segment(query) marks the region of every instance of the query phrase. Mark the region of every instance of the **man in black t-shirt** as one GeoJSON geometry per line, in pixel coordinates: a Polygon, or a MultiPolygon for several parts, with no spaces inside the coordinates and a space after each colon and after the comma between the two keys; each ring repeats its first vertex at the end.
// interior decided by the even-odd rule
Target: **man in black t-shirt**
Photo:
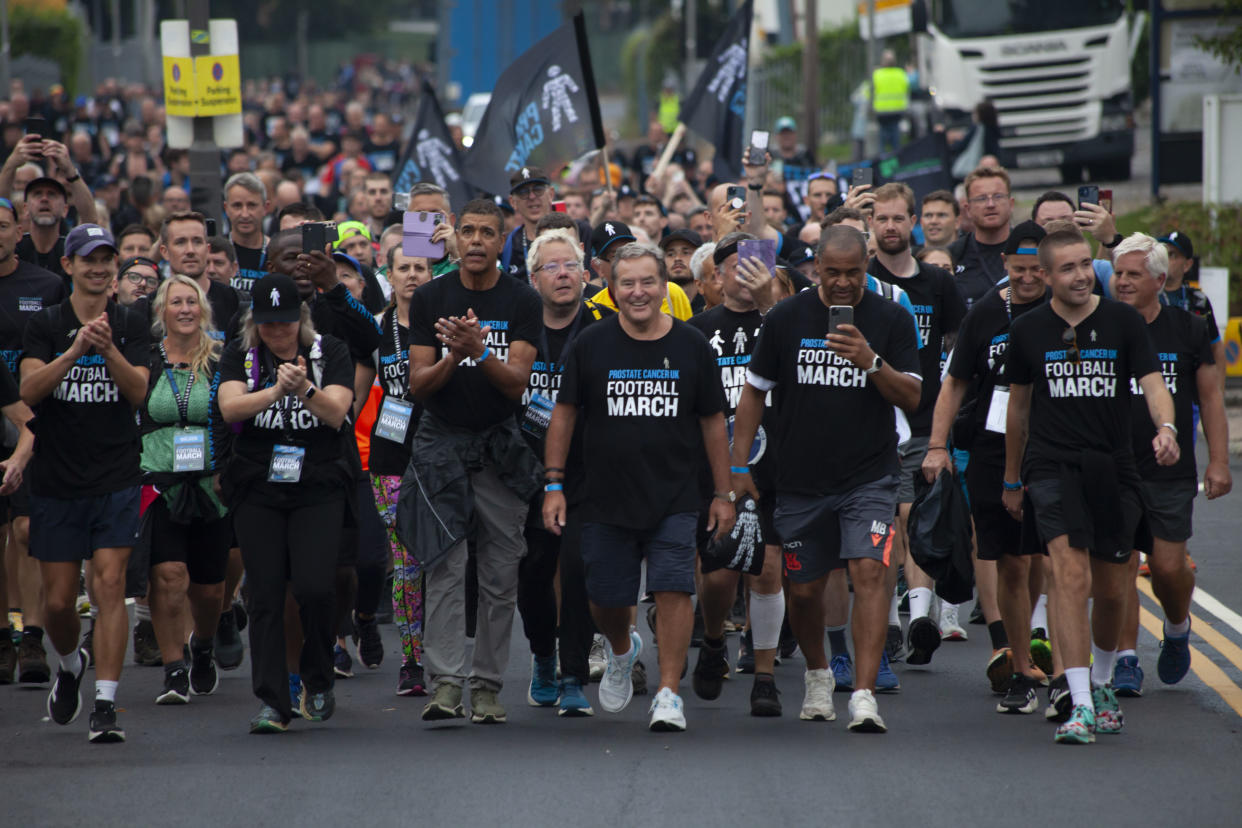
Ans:
{"type": "Polygon", "coordinates": [[[115,696],[125,651],[125,569],[139,525],[140,446],[133,409],[146,398],[148,339],[145,320],[110,301],[117,265],[116,244],[107,229],[84,223],[67,235],[62,265],[72,278],[74,290],[70,298],[33,316],[26,327],[21,364],[21,398],[33,407],[37,418],[35,451],[30,474],[31,529],[29,553],[41,562],[45,597],[46,630],[61,663],[48,703],[50,718],[60,725],[71,723],[81,710],[80,686],[89,658],[78,646],[80,627],[75,607],[82,560],[92,560],[93,598],[100,610],[94,637],[94,657],[97,673],[95,706],[90,718],[90,741],[124,741],[124,731],[117,726],[115,696]]]}
{"type": "Polygon", "coordinates": [[[600,686],[600,704],[606,712],[620,712],[633,698],[632,671],[643,643],[630,626],[646,559],[646,587],[654,596],[660,624],[659,689],[651,705],[651,730],[680,732],[686,725],[682,701],[677,692],[693,625],[695,534],[699,507],[698,472],[704,450],[711,465],[715,490],[707,527],[720,536],[732,528],[734,495],[728,489],[726,428],[723,397],[712,352],[703,337],[689,326],[659,311],[668,284],[661,254],[652,246],[635,243],[623,246],[614,257],[611,287],[620,315],[595,325],[573,342],[547,436],[544,525],[557,535],[566,527],[565,467],[573,431],[581,419],[585,467],[582,548],[591,613],[606,642],[607,664],[600,686]]]}
{"type": "Polygon", "coordinates": [[[240,300],[236,289],[210,279],[206,272],[209,250],[207,239],[205,217],[198,212],[173,213],[166,218],[161,228],[160,241],[160,256],[167,261],[172,272],[182,274],[196,281],[206,294],[212,313],[211,324],[217,338],[223,341],[225,328],[240,308],[240,300]]]}
{"type": "MultiPolygon", "coordinates": [[[[1228,494],[1233,485],[1228,460],[1228,430],[1210,330],[1206,318],[1177,307],[1163,307],[1162,297],[1168,258],[1164,245],[1144,234],[1136,233],[1121,242],[1115,250],[1111,292],[1118,300],[1133,306],[1147,322],[1165,382],[1173,398],[1181,459],[1170,467],[1158,464],[1150,446],[1154,430],[1138,385],[1132,386],[1133,449],[1142,481],[1139,490],[1151,538],[1135,545],[1146,552],[1154,591],[1164,612],[1163,639],[1157,664],[1158,674],[1164,684],[1176,684],[1190,668],[1190,604],[1196,578],[1187,560],[1186,547],[1190,537],[1194,499],[1198,491],[1194,444],[1193,409],[1197,400],[1210,456],[1202,487],[1208,500],[1228,494]]],[[[1130,586],[1127,590],[1128,610],[1122,631],[1112,683],[1119,694],[1140,695],[1143,674],[1135,653],[1138,631],[1138,591],[1130,586]]],[[[1134,555],[1130,567],[1132,584],[1137,574],[1138,560],[1134,555]]]]}
{"type": "Polygon", "coordinates": [[[232,286],[238,290],[249,293],[254,281],[262,276],[266,269],[267,241],[262,230],[264,218],[271,209],[271,203],[262,180],[252,173],[244,172],[229,177],[224,188],[224,210],[229,223],[229,239],[234,245],[238,267],[232,286]]]}
{"type": "Polygon", "coordinates": [[[968,174],[964,184],[967,197],[967,211],[973,223],[973,230],[950,244],[948,248],[956,264],[955,277],[961,294],[968,306],[986,294],[989,289],[1004,277],[1004,266],[1001,256],[1009,235],[1013,204],[1008,173],[1000,167],[982,167],[968,174]]]}
{"type": "Polygon", "coordinates": [[[462,684],[466,681],[464,587],[467,553],[466,522],[472,512],[478,524],[476,557],[480,590],[472,669],[469,674],[472,720],[477,723],[504,723],[507,714],[497,698],[508,659],[520,561],[527,551],[521,532],[529,500],[537,490],[536,458],[519,434],[515,415],[528,382],[543,328],[540,296],[527,285],[502,275],[496,264],[503,242],[504,218],[493,202],[479,199],[464,205],[456,228],[462,266],[416,289],[410,305],[410,393],[425,406],[413,444],[411,472],[429,496],[418,500],[419,522],[430,523],[408,547],[425,567],[424,628],[424,664],[435,694],[423,711],[424,721],[462,717],[462,684]],[[437,536],[434,523],[448,528],[437,536]]]}
{"type": "Polygon", "coordinates": [[[1139,514],[1138,474],[1131,442],[1131,376],[1141,385],[1156,433],[1151,443],[1157,464],[1173,465],[1179,457],[1174,407],[1143,319],[1132,307],[1092,294],[1095,279],[1090,249],[1079,231],[1068,229],[1049,233],[1039,245],[1039,258],[1052,294],[1050,302],[1028,313],[1013,323],[1006,359],[1011,384],[1006,423],[1006,458],[1002,497],[1006,509],[1017,519],[1024,515],[1024,501],[1029,504],[1033,526],[1049,553],[1056,593],[1051,611],[1072,704],[1069,718],[1056,731],[1057,743],[1088,744],[1100,733],[1120,733],[1124,720],[1110,683],[1125,602],[1127,567],[1139,514]],[[1091,597],[1095,602],[1090,623],[1086,605],[1091,597]]]}
{"type": "Polygon", "coordinates": [[[766,317],[737,409],[732,460],[735,489],[758,495],[745,463],[763,412],[765,393],[772,392],[779,440],[774,487],[777,497],[775,526],[782,542],[785,572],[791,582],[790,623],[807,662],[802,720],[835,720],[831,695],[835,684],[824,649],[823,596],[829,572],[847,565],[854,586],[853,633],[858,668],[850,701],[851,731],[884,732],[873,694],[884,647],[890,591],[887,579],[897,503],[899,463],[894,405],[908,412],[917,409],[921,388],[918,336],[903,308],[866,290],[867,244],[860,231],[846,226],[833,226],[822,234],[815,262],[821,285],[778,304],[766,317]]]}

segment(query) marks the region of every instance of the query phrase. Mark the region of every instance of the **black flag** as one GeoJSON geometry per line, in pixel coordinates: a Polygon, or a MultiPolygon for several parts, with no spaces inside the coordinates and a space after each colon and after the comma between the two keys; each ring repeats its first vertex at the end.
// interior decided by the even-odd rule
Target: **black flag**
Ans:
{"type": "Polygon", "coordinates": [[[693,90],[682,104],[679,120],[703,138],[712,142],[715,148],[714,169],[716,176],[722,180],[738,180],[742,175],[741,158],[744,147],[743,139],[748,69],[748,48],[753,16],[753,0],[745,0],[734,14],[707,62],[693,90]]]}
{"type": "Polygon", "coordinates": [[[582,13],[539,41],[509,66],[495,84],[489,104],[465,160],[465,174],[470,183],[490,193],[508,195],[510,175],[525,166],[540,166],[552,174],[589,150],[603,146],[604,138],[582,13]]]}
{"type": "Polygon", "coordinates": [[[443,114],[431,84],[424,80],[417,116],[404,153],[393,174],[393,192],[406,193],[417,182],[431,182],[447,190],[454,210],[459,209],[469,201],[474,192],[462,175],[462,164],[457,148],[445,123],[443,114]]]}

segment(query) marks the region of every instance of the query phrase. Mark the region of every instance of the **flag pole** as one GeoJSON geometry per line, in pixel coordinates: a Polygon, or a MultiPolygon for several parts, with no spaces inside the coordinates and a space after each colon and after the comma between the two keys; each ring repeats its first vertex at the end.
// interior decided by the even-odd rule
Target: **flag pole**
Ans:
{"type": "Polygon", "coordinates": [[[685,124],[679,122],[668,142],[651,176],[658,179],[662,178],[674,155],[683,139],[686,132],[686,128],[685,124]]]}
{"type": "Polygon", "coordinates": [[[602,170],[603,184],[609,196],[609,198],[615,200],[614,188],[611,180],[609,158],[606,142],[600,149],[600,155],[602,162],[602,170]]]}

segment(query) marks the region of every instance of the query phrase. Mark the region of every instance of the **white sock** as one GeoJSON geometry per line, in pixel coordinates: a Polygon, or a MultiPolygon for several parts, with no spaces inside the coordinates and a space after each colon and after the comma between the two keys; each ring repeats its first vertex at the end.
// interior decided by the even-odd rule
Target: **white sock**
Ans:
{"type": "Polygon", "coordinates": [[[899,609],[900,598],[896,588],[894,588],[894,593],[890,603],[890,609],[888,623],[891,626],[900,626],[899,609]]]}
{"type": "Polygon", "coordinates": [[[58,654],[61,670],[67,672],[77,675],[82,666],[80,651],[75,648],[72,653],[66,655],[58,654]]]}
{"type": "Polygon", "coordinates": [[[1181,623],[1173,623],[1166,619],[1164,622],[1164,634],[1166,638],[1171,637],[1182,637],[1188,634],[1190,629],[1190,615],[1181,623]]]}
{"type": "Polygon", "coordinates": [[[118,681],[100,680],[96,680],[96,693],[95,697],[97,701],[106,701],[115,702],[115,698],[118,685],[118,681]]]}
{"type": "Polygon", "coordinates": [[[1033,610],[1030,623],[1031,629],[1041,628],[1048,631],[1047,612],[1047,594],[1041,594],[1036,603],[1033,610]]]}
{"type": "Polygon", "coordinates": [[[773,594],[763,594],[750,590],[750,612],[752,639],[755,650],[769,650],[779,647],[780,631],[785,610],[785,599],[783,590],[773,594]]]}
{"type": "Polygon", "coordinates": [[[1086,667],[1066,668],[1065,674],[1070,690],[1074,706],[1083,705],[1094,710],[1090,682],[1090,670],[1086,667]]]}
{"type": "Polygon", "coordinates": [[[1096,646],[1093,641],[1091,648],[1093,661],[1090,669],[1091,681],[1094,686],[1103,686],[1110,682],[1114,665],[1117,655],[1116,651],[1105,651],[1096,646]]]}
{"type": "Polygon", "coordinates": [[[933,595],[932,590],[927,588],[913,588],[908,592],[909,598],[910,616],[912,620],[916,618],[928,616],[933,595]]]}
{"type": "Polygon", "coordinates": [[[1127,649],[1123,650],[1119,650],[1116,654],[1117,661],[1125,657],[1136,657],[1136,651],[1133,649],[1127,649]]]}
{"type": "Polygon", "coordinates": [[[135,603],[135,616],[137,621],[151,621],[150,607],[149,604],[145,604],[135,603]]]}
{"type": "Polygon", "coordinates": [[[93,622],[98,619],[99,615],[99,611],[98,606],[92,603],[89,610],[89,615],[93,622]]]}

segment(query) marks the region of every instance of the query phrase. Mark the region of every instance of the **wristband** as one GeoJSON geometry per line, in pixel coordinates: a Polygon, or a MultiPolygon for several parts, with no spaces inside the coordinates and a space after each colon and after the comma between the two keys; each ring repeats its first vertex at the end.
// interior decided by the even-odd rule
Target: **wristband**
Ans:
{"type": "Polygon", "coordinates": [[[545,485],[544,490],[546,492],[563,492],[563,483],[549,483],[545,485]]]}
{"type": "Polygon", "coordinates": [[[731,466],[731,473],[736,474],[749,474],[750,470],[748,466],[731,466]]]}
{"type": "Polygon", "coordinates": [[[81,178],[81,174],[75,171],[75,173],[72,177],[68,177],[64,180],[69,183],[75,183],[81,178]]]}
{"type": "Polygon", "coordinates": [[[1178,428],[1173,423],[1169,422],[1165,422],[1160,425],[1160,428],[1168,428],[1173,434],[1175,438],[1179,436],[1178,428]]]}
{"type": "Polygon", "coordinates": [[[947,451],[947,446],[942,446],[936,445],[938,446],[928,446],[926,451],[938,450],[947,451]]]}
{"type": "Polygon", "coordinates": [[[565,470],[564,468],[554,467],[545,467],[545,473],[550,472],[564,472],[565,470]]]}
{"type": "Polygon", "coordinates": [[[1004,491],[1019,491],[1023,488],[1023,484],[1021,480],[1018,480],[1015,484],[1004,480],[1002,484],[1004,491]]]}
{"type": "Polygon", "coordinates": [[[482,364],[491,354],[490,347],[485,347],[484,351],[479,358],[476,359],[476,364],[482,364]]]}
{"type": "Polygon", "coordinates": [[[1113,239],[1108,242],[1103,242],[1102,247],[1110,250],[1115,248],[1122,242],[1124,238],[1122,234],[1118,232],[1114,235],[1113,239]]]}
{"type": "Polygon", "coordinates": [[[748,184],[748,189],[752,191],[761,192],[764,187],[764,183],[757,184],[748,184]]]}

